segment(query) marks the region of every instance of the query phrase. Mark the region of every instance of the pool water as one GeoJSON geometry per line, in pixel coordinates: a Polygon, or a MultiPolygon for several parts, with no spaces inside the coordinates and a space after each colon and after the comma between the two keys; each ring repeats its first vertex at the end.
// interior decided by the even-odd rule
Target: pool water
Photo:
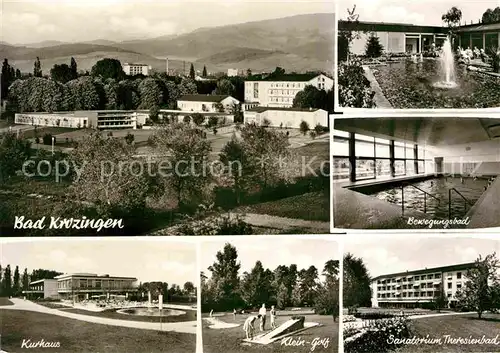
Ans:
{"type": "MultiPolygon", "coordinates": [[[[470,204],[474,205],[481,196],[488,184],[488,179],[477,178],[475,181],[473,178],[464,178],[462,183],[460,178],[456,177],[441,177],[418,182],[411,184],[435,196],[438,200],[427,195],[426,198],[426,213],[434,219],[448,219],[449,208],[448,210],[449,189],[455,188],[468,200],[470,204]]],[[[424,212],[424,193],[421,191],[411,186],[404,186],[404,206],[405,210],[414,210],[424,212]]],[[[379,199],[402,206],[402,193],[401,186],[388,189],[371,194],[379,199]]],[[[465,206],[463,198],[453,191],[452,193],[451,212],[451,218],[463,218],[472,206],[470,205],[465,206]]]]}
{"type": "Polygon", "coordinates": [[[163,317],[172,316],[180,316],[186,314],[186,312],[181,310],[169,309],[163,308],[160,312],[159,308],[151,307],[152,308],[146,307],[138,307],[134,308],[130,308],[118,310],[117,312],[123,314],[142,316],[159,316],[163,317]]]}
{"type": "Polygon", "coordinates": [[[500,106],[500,78],[472,71],[467,71],[465,65],[456,65],[456,79],[458,86],[454,88],[440,88],[432,86],[443,79],[440,74],[440,62],[435,59],[424,59],[423,62],[415,63],[409,60],[388,64],[384,66],[376,66],[372,70],[385,96],[394,108],[402,109],[407,108],[413,109],[422,108],[488,108],[500,106]]]}

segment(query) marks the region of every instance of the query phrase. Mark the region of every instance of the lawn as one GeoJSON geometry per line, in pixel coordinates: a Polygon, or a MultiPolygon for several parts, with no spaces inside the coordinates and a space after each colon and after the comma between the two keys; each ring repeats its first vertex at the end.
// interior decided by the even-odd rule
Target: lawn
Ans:
{"type": "MultiPolygon", "coordinates": [[[[268,345],[252,344],[248,344],[242,341],[245,337],[242,325],[247,317],[247,315],[236,315],[236,321],[240,326],[228,329],[210,329],[207,322],[203,319],[203,353],[212,353],[229,352],[233,353],[246,352],[291,352],[295,353],[306,352],[311,352],[312,346],[310,342],[316,338],[320,339],[327,338],[330,340],[327,349],[322,346],[317,346],[314,352],[321,353],[327,353],[338,352],[338,336],[339,326],[338,322],[334,323],[331,316],[309,315],[305,315],[307,322],[318,322],[325,326],[316,327],[306,330],[296,335],[290,336],[296,339],[302,338],[306,342],[303,347],[297,347],[282,345],[280,341],[277,341],[268,345]]],[[[234,323],[233,314],[227,314],[217,318],[228,323],[234,323]]],[[[277,326],[288,320],[292,316],[283,316],[278,313],[277,322],[277,326]]],[[[255,325],[258,334],[258,322],[255,325]]]]}
{"type": "Polygon", "coordinates": [[[21,348],[22,339],[29,339],[33,342],[41,340],[48,342],[60,342],[60,348],[49,349],[45,348],[30,348],[29,352],[61,352],[84,353],[92,352],[107,353],[166,352],[179,353],[191,353],[195,351],[196,343],[196,337],[192,334],[136,329],[91,323],[45,314],[26,311],[10,310],[2,310],[1,317],[2,349],[10,353],[26,351],[26,348],[21,348]]]}
{"type": "Polygon", "coordinates": [[[326,192],[315,192],[286,198],[280,200],[240,207],[235,211],[249,213],[266,214],[274,216],[298,219],[329,222],[330,220],[330,195],[326,192]]]}
{"type": "MultiPolygon", "coordinates": [[[[59,127],[38,127],[35,131],[35,129],[26,130],[28,131],[24,131],[20,134],[25,138],[35,138],[36,136],[40,137],[40,140],[46,134],[50,134],[54,136],[56,136],[65,133],[82,130],[80,131],[85,131],[85,130],[69,128],[59,127]]],[[[57,141],[57,136],[56,139],[57,141]]]]}
{"type": "Polygon", "coordinates": [[[443,344],[432,344],[408,345],[403,347],[398,350],[399,353],[415,353],[458,352],[500,352],[500,337],[497,338],[498,345],[478,344],[445,344],[443,335],[448,335],[452,338],[464,338],[468,339],[471,336],[479,339],[484,336],[490,339],[494,338],[500,334],[500,314],[484,314],[484,319],[479,320],[476,313],[469,315],[446,316],[417,319],[412,320],[411,326],[414,336],[418,337],[442,338],[443,344]]]}
{"type": "Polygon", "coordinates": [[[4,297],[0,297],[0,306],[7,306],[14,305],[8,298],[4,297]]]}

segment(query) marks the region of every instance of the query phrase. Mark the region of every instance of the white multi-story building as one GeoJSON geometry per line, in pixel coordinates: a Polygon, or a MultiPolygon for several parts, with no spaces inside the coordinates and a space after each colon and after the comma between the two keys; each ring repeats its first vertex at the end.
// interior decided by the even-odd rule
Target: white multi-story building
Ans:
{"type": "Polygon", "coordinates": [[[65,274],[57,276],[53,279],[42,279],[29,283],[29,290],[22,292],[30,298],[48,298],[71,299],[77,301],[94,297],[105,297],[109,298],[115,296],[126,296],[137,292],[137,278],[131,277],[123,277],[104,275],[100,275],[89,273],[76,273],[72,274],[65,274]]]}
{"type": "Polygon", "coordinates": [[[312,73],[310,74],[294,74],[272,75],[262,78],[251,78],[245,81],[245,109],[255,106],[280,107],[292,107],[294,99],[298,92],[304,90],[306,86],[313,86],[318,89],[327,91],[333,89],[333,79],[323,74],[312,73]]]}
{"type": "Polygon", "coordinates": [[[371,285],[372,293],[372,307],[399,307],[410,308],[421,307],[423,303],[432,303],[442,290],[447,298],[449,307],[454,307],[457,302],[456,294],[465,285],[467,270],[475,267],[475,263],[466,263],[455,265],[415,270],[378,276],[372,279],[371,285]]]}
{"type": "Polygon", "coordinates": [[[195,94],[191,95],[185,95],[179,98],[177,102],[177,106],[181,111],[188,112],[211,113],[226,113],[230,112],[234,105],[240,104],[239,100],[236,99],[228,95],[206,95],[195,94]]]}
{"type": "Polygon", "coordinates": [[[244,123],[254,123],[258,125],[261,125],[267,122],[274,127],[295,128],[299,128],[302,121],[306,121],[310,128],[310,129],[314,129],[315,125],[328,126],[328,112],[321,109],[280,108],[267,107],[254,107],[244,111],[244,123]]]}
{"type": "Polygon", "coordinates": [[[124,63],[123,66],[124,73],[130,76],[138,75],[141,74],[147,76],[148,76],[149,72],[152,68],[151,66],[145,64],[135,63],[124,63]]]}
{"type": "Polygon", "coordinates": [[[102,110],[98,111],[83,111],[65,112],[43,113],[15,113],[15,124],[38,126],[64,127],[69,128],[86,128],[109,129],[134,129],[145,124],[146,120],[149,116],[149,111],[133,111],[111,110],[102,110]]]}
{"type": "Polygon", "coordinates": [[[238,69],[233,69],[231,68],[227,70],[227,76],[230,77],[240,76],[243,75],[243,71],[238,69]]]}

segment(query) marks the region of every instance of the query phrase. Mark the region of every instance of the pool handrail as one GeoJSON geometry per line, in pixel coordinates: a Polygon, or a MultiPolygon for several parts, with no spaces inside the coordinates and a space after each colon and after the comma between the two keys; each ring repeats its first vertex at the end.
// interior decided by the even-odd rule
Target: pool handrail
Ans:
{"type": "Polygon", "coordinates": [[[402,216],[404,216],[404,187],[407,186],[411,186],[420,191],[424,193],[424,213],[426,213],[426,195],[428,195],[435,199],[440,203],[440,199],[434,195],[410,183],[403,183],[401,184],[402,196],[402,216]]]}
{"type": "Polygon", "coordinates": [[[468,204],[472,207],[474,204],[471,202],[461,193],[455,188],[454,187],[449,189],[448,208],[448,218],[450,221],[451,217],[451,205],[452,197],[451,199],[452,191],[455,191],[464,201],[464,211],[468,210],[467,209],[467,204],[468,204]]]}

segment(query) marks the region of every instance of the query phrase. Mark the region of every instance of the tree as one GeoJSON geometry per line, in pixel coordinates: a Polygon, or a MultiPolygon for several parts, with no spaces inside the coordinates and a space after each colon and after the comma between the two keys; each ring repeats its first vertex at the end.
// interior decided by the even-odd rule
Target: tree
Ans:
{"type": "Polygon", "coordinates": [[[456,7],[452,7],[448,12],[442,15],[442,21],[446,23],[448,27],[449,31],[450,39],[451,43],[454,44],[456,35],[456,31],[460,24],[462,17],[462,12],[456,7]]]}
{"type": "Polygon", "coordinates": [[[34,69],[33,71],[34,77],[42,77],[42,72],[41,65],[39,57],[36,57],[36,59],[34,63],[34,69]]]}
{"type": "Polygon", "coordinates": [[[343,272],[343,307],[350,308],[362,306],[371,306],[371,297],[370,278],[366,267],[362,259],[354,257],[352,254],[348,253],[344,255],[343,272]]]}
{"type": "Polygon", "coordinates": [[[196,76],[194,67],[193,63],[191,63],[189,75],[190,78],[194,80],[196,76]]]}
{"type": "Polygon", "coordinates": [[[29,289],[29,285],[30,281],[28,273],[27,268],[25,268],[23,273],[21,281],[22,289],[24,291],[29,289]]]}
{"type": "Polygon", "coordinates": [[[197,88],[196,84],[192,79],[188,78],[183,78],[180,83],[177,87],[178,94],[179,96],[191,94],[197,94],[197,88]]]}
{"type": "Polygon", "coordinates": [[[60,64],[62,65],[55,64],[51,70],[50,69],[50,73],[52,80],[59,82],[64,84],[65,83],[74,79],[74,76],[71,68],[66,64],[60,64]]]}
{"type": "Polygon", "coordinates": [[[17,136],[13,133],[8,132],[0,135],[0,182],[4,182],[9,178],[15,175],[17,171],[21,169],[23,164],[31,155],[31,144],[29,141],[17,136]]]}
{"type": "Polygon", "coordinates": [[[249,157],[245,151],[244,147],[241,141],[236,138],[236,135],[233,134],[232,138],[224,145],[219,156],[221,162],[226,169],[227,174],[231,177],[237,204],[240,204],[242,194],[250,185],[252,178],[254,166],[249,161],[249,157]]]}
{"type": "Polygon", "coordinates": [[[128,145],[132,145],[133,141],[134,143],[135,136],[129,132],[125,137],[125,140],[128,145]]]}
{"type": "Polygon", "coordinates": [[[22,74],[20,70],[21,69],[16,69],[15,74],[16,79],[18,79],[22,78],[22,74]]]}
{"type": "Polygon", "coordinates": [[[224,79],[220,79],[217,83],[217,86],[214,92],[214,94],[219,95],[226,95],[233,96],[235,91],[235,87],[231,81],[229,79],[223,78],[224,79]]]}
{"type": "Polygon", "coordinates": [[[183,286],[184,291],[189,294],[190,293],[192,293],[195,289],[194,285],[193,283],[188,281],[189,282],[185,282],[183,286]]]}
{"type": "Polygon", "coordinates": [[[230,109],[230,111],[233,115],[233,121],[236,123],[243,123],[244,121],[244,116],[241,103],[237,104],[233,104],[230,109]]]}
{"type": "Polygon", "coordinates": [[[286,287],[285,283],[281,283],[278,289],[277,294],[277,309],[282,310],[284,309],[289,302],[290,298],[289,297],[288,290],[286,287]]]}
{"type": "Polygon", "coordinates": [[[184,115],[183,122],[183,123],[187,124],[191,124],[190,123],[192,119],[191,118],[191,116],[187,115],[185,117],[184,115]]]}
{"type": "Polygon", "coordinates": [[[435,290],[435,295],[433,299],[435,307],[439,313],[442,308],[446,308],[448,301],[448,300],[445,293],[443,288],[441,286],[436,292],[435,290]]]}
{"type": "Polygon", "coordinates": [[[293,107],[298,108],[306,109],[310,108],[317,109],[321,109],[329,111],[328,93],[324,90],[321,90],[312,85],[308,85],[302,90],[298,92],[294,98],[293,103],[293,107]]]}
{"type": "Polygon", "coordinates": [[[311,266],[306,270],[301,270],[299,273],[300,291],[303,302],[309,305],[313,305],[314,301],[316,286],[316,282],[318,278],[318,271],[315,266],[311,266]]]}
{"type": "Polygon", "coordinates": [[[305,136],[306,134],[310,129],[309,124],[305,121],[301,121],[299,128],[303,135],[305,136]]]}
{"type": "Polygon", "coordinates": [[[240,134],[242,141],[242,147],[246,152],[247,158],[247,162],[253,173],[253,181],[263,188],[275,185],[288,177],[286,170],[282,168],[283,162],[290,155],[288,148],[289,144],[287,135],[279,131],[267,129],[263,126],[259,126],[255,124],[248,124],[240,128],[240,134]]]}
{"type": "Polygon", "coordinates": [[[222,251],[218,251],[216,255],[216,260],[208,269],[212,272],[211,284],[213,295],[213,300],[225,309],[234,308],[239,301],[239,278],[238,273],[240,269],[241,265],[238,259],[238,254],[237,250],[233,245],[226,243],[222,251]]]}
{"type": "Polygon", "coordinates": [[[20,285],[20,277],[19,268],[20,267],[16,266],[14,272],[12,288],[12,295],[14,296],[18,296],[21,294],[20,285]]]}
{"type": "Polygon", "coordinates": [[[91,71],[91,75],[95,77],[100,77],[104,79],[112,78],[116,80],[122,80],[125,76],[120,60],[109,58],[105,58],[100,60],[92,67],[91,71]]]}
{"type": "Polygon", "coordinates": [[[342,21],[342,29],[339,28],[337,42],[337,53],[339,61],[347,61],[349,56],[351,43],[356,39],[360,38],[360,34],[358,30],[359,26],[359,14],[356,14],[356,5],[354,5],[352,10],[347,9],[348,15],[347,20],[342,21]]]}
{"type": "Polygon", "coordinates": [[[139,108],[142,109],[150,109],[154,107],[159,107],[163,101],[163,93],[160,87],[157,83],[155,79],[151,78],[147,78],[142,80],[138,87],[139,92],[141,101],[139,108]]]}
{"type": "Polygon", "coordinates": [[[246,72],[246,76],[248,77],[252,76],[252,71],[249,67],[246,72]]]}
{"type": "Polygon", "coordinates": [[[173,123],[164,126],[156,131],[152,138],[155,150],[160,155],[169,157],[170,166],[174,172],[164,179],[164,183],[166,190],[171,189],[177,198],[178,207],[198,205],[204,201],[210,179],[211,176],[206,173],[204,164],[208,158],[211,148],[210,142],[203,138],[200,130],[181,123],[173,123]]]}
{"type": "Polygon", "coordinates": [[[84,136],[79,144],[71,153],[70,157],[75,166],[82,169],[78,178],[73,181],[71,189],[71,196],[79,203],[86,202],[94,205],[95,211],[99,217],[128,216],[140,219],[145,210],[146,198],[151,190],[147,173],[140,173],[141,167],[136,161],[134,149],[121,139],[104,137],[100,132],[92,132],[90,135],[84,136]]]}
{"type": "Polygon", "coordinates": [[[495,23],[500,22],[500,6],[495,7],[492,11],[492,9],[488,9],[483,13],[481,22],[484,24],[495,23]]]}
{"type": "Polygon", "coordinates": [[[202,125],[204,123],[205,119],[205,118],[202,114],[198,113],[195,113],[191,115],[191,117],[192,121],[198,126],[202,125]]]}
{"type": "Polygon", "coordinates": [[[9,87],[15,79],[15,77],[13,77],[11,67],[8,62],[8,59],[4,59],[2,65],[1,78],[0,76],[1,82],[1,89],[0,98],[3,100],[7,98],[9,91],[9,87]]]}
{"type": "Polygon", "coordinates": [[[76,60],[72,57],[71,58],[70,67],[73,79],[77,79],[78,77],[78,72],[76,60]]]}
{"type": "Polygon", "coordinates": [[[252,269],[249,273],[245,273],[241,282],[241,298],[245,301],[247,305],[255,307],[255,306],[259,306],[263,303],[268,303],[271,295],[271,289],[270,276],[263,267],[261,262],[257,261],[252,269]]]}
{"type": "Polygon", "coordinates": [[[204,66],[203,69],[202,75],[203,77],[207,77],[208,76],[206,68],[206,66],[204,66]]]}
{"type": "Polygon", "coordinates": [[[3,295],[10,297],[12,294],[12,277],[10,264],[8,264],[5,269],[4,271],[3,278],[2,287],[3,291],[3,295]]]}
{"type": "Polygon", "coordinates": [[[33,269],[31,273],[30,280],[32,281],[36,281],[42,279],[53,279],[57,276],[62,274],[63,273],[57,271],[44,269],[33,269]]]}
{"type": "Polygon", "coordinates": [[[101,98],[99,94],[98,90],[91,76],[83,76],[79,78],[68,82],[67,85],[72,95],[75,110],[97,110],[101,102],[101,98]]]}
{"type": "Polygon", "coordinates": [[[482,313],[487,310],[494,309],[496,290],[498,287],[500,280],[498,274],[498,270],[500,267],[500,263],[495,253],[486,255],[483,259],[481,255],[476,259],[474,267],[468,269],[465,277],[466,279],[463,287],[458,291],[456,296],[460,306],[470,309],[475,310],[480,318],[482,317],[482,313]],[[490,286],[488,282],[492,282],[490,286]]]}
{"type": "Polygon", "coordinates": [[[380,43],[379,38],[374,34],[376,33],[372,33],[368,40],[366,44],[365,51],[365,55],[370,58],[377,58],[381,56],[383,52],[383,47],[380,43]]]}

